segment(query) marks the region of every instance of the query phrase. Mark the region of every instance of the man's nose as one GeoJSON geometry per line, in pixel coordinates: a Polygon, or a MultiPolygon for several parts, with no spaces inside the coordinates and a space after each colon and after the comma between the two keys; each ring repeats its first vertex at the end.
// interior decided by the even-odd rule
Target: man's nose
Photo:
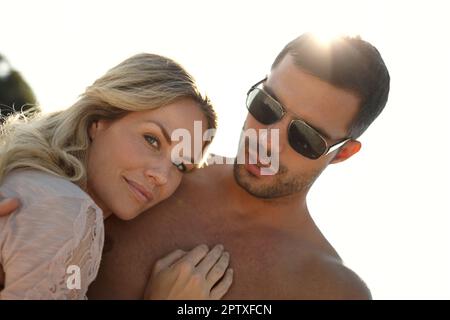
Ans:
{"type": "Polygon", "coordinates": [[[285,121],[280,121],[273,124],[262,127],[266,130],[261,130],[259,136],[260,144],[258,144],[262,147],[266,146],[266,152],[269,157],[273,152],[277,152],[281,153],[284,149],[286,145],[287,141],[287,137],[286,135],[288,123],[285,121]],[[261,145],[262,141],[263,145],[261,145]]]}

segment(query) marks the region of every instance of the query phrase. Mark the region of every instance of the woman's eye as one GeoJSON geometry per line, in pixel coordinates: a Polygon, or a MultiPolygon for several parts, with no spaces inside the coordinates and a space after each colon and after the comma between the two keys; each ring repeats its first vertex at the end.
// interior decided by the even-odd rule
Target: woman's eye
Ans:
{"type": "Polygon", "coordinates": [[[183,173],[187,171],[186,165],[185,164],[181,162],[181,163],[178,164],[174,163],[174,164],[180,172],[184,172],[183,173]]]}
{"type": "Polygon", "coordinates": [[[160,143],[159,140],[155,137],[150,135],[145,135],[144,137],[149,144],[153,147],[157,149],[161,148],[160,147],[160,143]]]}

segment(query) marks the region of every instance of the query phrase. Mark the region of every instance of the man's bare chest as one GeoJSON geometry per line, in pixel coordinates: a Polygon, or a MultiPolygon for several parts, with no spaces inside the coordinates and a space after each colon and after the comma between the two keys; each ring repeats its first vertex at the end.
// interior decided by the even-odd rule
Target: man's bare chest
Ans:
{"type": "Polygon", "coordinates": [[[211,247],[219,243],[224,245],[231,255],[231,266],[235,271],[235,282],[226,298],[270,297],[276,294],[277,290],[282,290],[283,280],[289,272],[292,264],[289,260],[299,253],[282,234],[273,231],[270,227],[256,226],[244,219],[237,218],[232,211],[226,212],[210,212],[202,207],[195,211],[191,207],[186,210],[178,210],[168,209],[163,212],[157,211],[137,219],[131,223],[125,223],[113,220],[107,223],[106,229],[107,233],[102,265],[98,279],[94,285],[105,289],[96,292],[110,293],[120,291],[120,298],[137,298],[141,297],[151,269],[155,262],[172,251],[179,248],[187,251],[199,244],[205,243],[211,247]]]}

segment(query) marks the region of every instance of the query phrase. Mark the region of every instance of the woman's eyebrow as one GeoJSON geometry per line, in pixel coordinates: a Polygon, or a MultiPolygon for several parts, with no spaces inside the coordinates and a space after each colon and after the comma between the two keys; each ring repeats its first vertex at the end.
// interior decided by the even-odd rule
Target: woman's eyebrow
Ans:
{"type": "Polygon", "coordinates": [[[152,123],[159,127],[165,139],[170,146],[172,142],[171,139],[171,138],[166,129],[162,124],[156,121],[152,120],[149,120],[145,122],[147,122],[152,123]]]}

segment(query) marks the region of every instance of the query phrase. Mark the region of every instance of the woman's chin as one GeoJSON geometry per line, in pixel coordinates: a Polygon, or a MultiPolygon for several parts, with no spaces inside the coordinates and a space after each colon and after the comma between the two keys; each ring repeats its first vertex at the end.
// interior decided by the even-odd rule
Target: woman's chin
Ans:
{"type": "Polygon", "coordinates": [[[114,216],[121,220],[122,220],[126,221],[131,220],[135,218],[140,215],[141,212],[125,212],[121,211],[117,210],[119,211],[113,212],[113,214],[114,216]]]}
{"type": "Polygon", "coordinates": [[[146,212],[147,211],[157,203],[153,203],[147,207],[143,209],[131,211],[127,210],[117,210],[112,214],[114,215],[118,218],[125,221],[131,220],[146,212]]]}

